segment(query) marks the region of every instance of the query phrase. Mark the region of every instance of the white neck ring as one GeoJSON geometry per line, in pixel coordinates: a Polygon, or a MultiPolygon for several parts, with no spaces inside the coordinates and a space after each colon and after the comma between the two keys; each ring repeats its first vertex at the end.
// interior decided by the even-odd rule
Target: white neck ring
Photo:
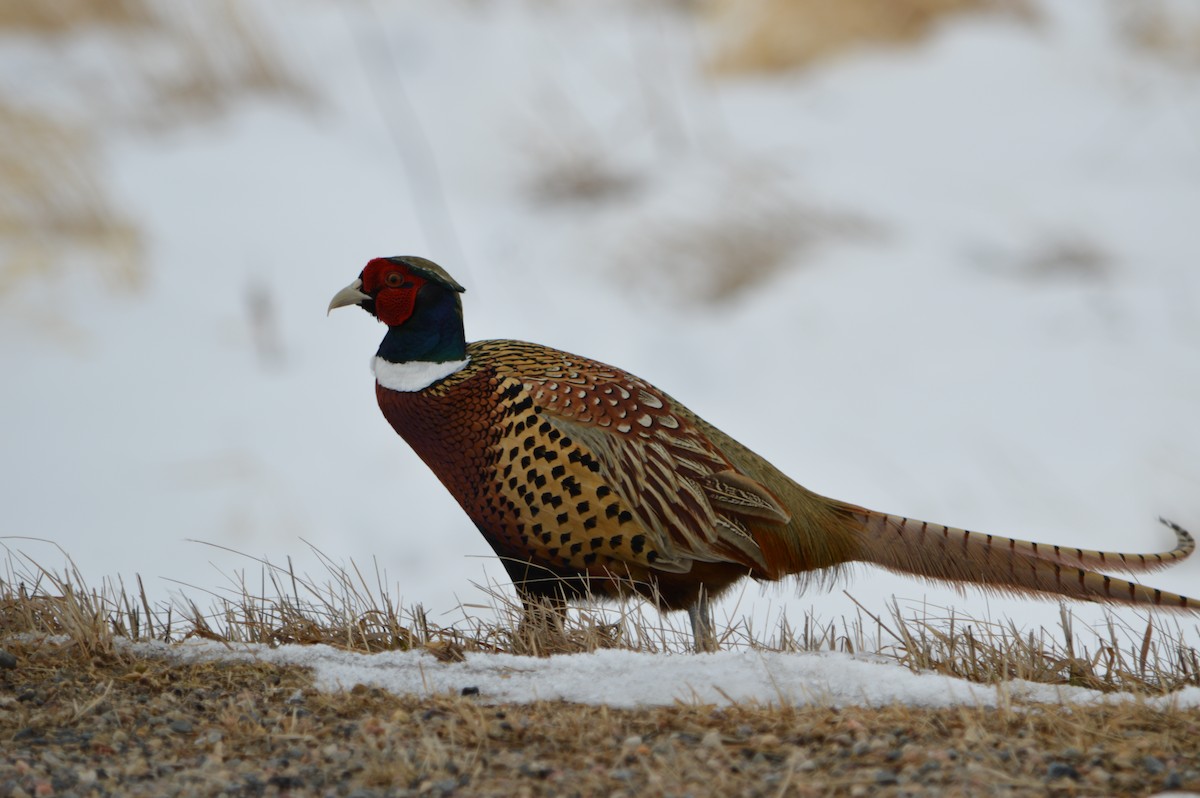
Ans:
{"type": "Polygon", "coordinates": [[[379,385],[388,389],[401,392],[418,392],[443,379],[459,371],[469,364],[469,359],[445,362],[436,362],[416,361],[395,363],[376,356],[372,362],[372,369],[379,385]]]}

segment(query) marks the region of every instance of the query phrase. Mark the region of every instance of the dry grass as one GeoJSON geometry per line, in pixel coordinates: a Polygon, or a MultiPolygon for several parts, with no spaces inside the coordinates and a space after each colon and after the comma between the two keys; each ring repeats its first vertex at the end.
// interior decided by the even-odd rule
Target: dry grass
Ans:
{"type": "MultiPolygon", "coordinates": [[[[189,597],[166,605],[151,604],[139,579],[134,590],[107,580],[98,590],[87,587],[72,564],[64,573],[51,570],[10,549],[0,581],[0,638],[17,633],[63,636],[89,655],[114,655],[114,639],[179,641],[191,638],[272,645],[325,644],[356,652],[426,649],[440,659],[454,660],[469,652],[544,656],[616,648],[654,653],[688,651],[692,640],[681,616],[663,618],[639,601],[611,608],[592,604],[570,609],[562,625],[523,623],[521,607],[500,587],[487,587],[488,604],[464,606],[461,621],[448,625],[433,624],[419,605],[404,609],[393,598],[376,572],[364,572],[352,563],[347,570],[326,559],[321,581],[264,560],[254,560],[261,567],[260,590],[253,591],[242,576],[231,580],[228,588],[210,593],[206,609],[189,597]]],[[[883,616],[860,605],[856,618],[825,622],[809,614],[797,626],[784,619],[763,634],[743,619],[718,632],[721,649],[792,651],[834,651],[883,655],[914,671],[931,671],[988,684],[1015,679],[1082,686],[1100,690],[1160,694],[1200,684],[1200,656],[1177,621],[1152,616],[1143,627],[1130,627],[1109,616],[1104,630],[1076,632],[1072,614],[1063,607],[1058,628],[1024,632],[1010,623],[976,619],[928,606],[918,614],[894,604],[883,616]]]]}
{"type": "Polygon", "coordinates": [[[115,210],[95,175],[95,152],[88,133],[35,112],[18,110],[0,105],[0,137],[5,143],[0,153],[0,297],[24,282],[41,275],[53,264],[59,279],[71,279],[72,264],[87,263],[98,269],[103,283],[112,290],[137,290],[144,282],[140,237],[134,225],[115,210]],[[85,258],[67,256],[75,253],[87,253],[85,258]]]}
{"type": "Polygon", "coordinates": [[[533,201],[547,207],[563,205],[608,203],[626,199],[638,189],[639,180],[632,171],[618,165],[612,153],[601,145],[597,136],[589,134],[580,134],[571,138],[541,133],[536,148],[528,143],[523,143],[530,169],[526,190],[533,201]]]}
{"type": "Polygon", "coordinates": [[[640,289],[650,285],[654,296],[683,304],[713,306],[740,300],[748,291],[761,290],[823,245],[832,242],[875,240],[883,233],[878,225],[858,215],[802,203],[773,187],[770,176],[754,179],[754,169],[733,176],[705,209],[685,217],[651,219],[623,257],[626,276],[635,278],[640,289]]]}
{"type": "Polygon", "coordinates": [[[850,51],[874,46],[908,44],[920,40],[947,16],[996,11],[1028,19],[1031,12],[1024,0],[843,0],[839,3],[819,0],[710,0],[706,6],[721,34],[722,41],[712,65],[717,71],[726,73],[769,72],[806,66],[850,51]]]}
{"type": "MultiPolygon", "coordinates": [[[[360,651],[423,648],[440,661],[460,660],[465,651],[584,651],[603,646],[676,651],[686,644],[627,608],[614,623],[594,607],[572,613],[564,634],[530,641],[511,615],[490,623],[468,619],[455,627],[434,627],[419,609],[401,610],[373,575],[328,564],[324,582],[302,579],[292,569],[261,562],[269,595],[256,595],[239,578],[208,610],[152,606],[139,582],[131,591],[118,582],[88,589],[73,566],[58,574],[10,550],[0,581],[0,645],[15,657],[16,666],[0,670],[0,794],[177,795],[347,794],[480,795],[946,795],[1145,794],[1158,788],[1200,789],[1200,710],[1157,709],[1138,701],[1048,709],[1028,705],[930,710],[906,706],[833,708],[743,704],[722,708],[681,705],[630,710],[559,703],[487,705],[465,696],[398,696],[361,685],[342,693],[319,692],[304,669],[243,662],[182,662],[132,654],[118,639],[207,639],[298,645],[321,642],[360,651]]],[[[886,620],[864,611],[855,621],[825,624],[807,617],[797,630],[783,624],[765,639],[743,626],[725,630],[724,646],[806,650],[878,651],[902,665],[991,682],[1017,677],[1155,694],[1198,681],[1197,650],[1184,644],[1180,630],[1149,623],[1142,631],[1110,624],[1107,641],[1092,651],[1080,644],[1065,610],[1059,630],[1034,634],[958,617],[905,617],[894,607],[886,620]]]]}
{"type": "Polygon", "coordinates": [[[161,127],[220,113],[238,100],[253,95],[278,96],[308,100],[311,96],[286,63],[253,14],[237,3],[179,4],[130,0],[58,0],[30,4],[21,0],[0,0],[0,32],[16,35],[33,48],[31,65],[43,60],[49,72],[41,77],[42,85],[61,91],[69,103],[58,108],[82,117],[90,127],[133,126],[161,127]],[[62,37],[88,33],[102,58],[80,59],[63,50],[62,37]]]}
{"type": "MultiPolygon", "coordinates": [[[[716,31],[717,44],[711,66],[719,73],[775,72],[795,68],[804,68],[852,52],[883,46],[911,45],[920,42],[945,20],[969,14],[997,14],[1029,24],[1038,18],[1032,5],[1026,0],[844,0],[840,3],[805,0],[699,0],[692,4],[703,11],[716,31]]],[[[1107,0],[1107,21],[1121,43],[1180,68],[1193,69],[1200,65],[1200,12],[1193,0],[1107,0]]]]}
{"type": "Polygon", "coordinates": [[[139,229],[111,200],[100,171],[100,142],[114,130],[165,128],[223,113],[234,101],[252,94],[307,99],[307,95],[244,9],[231,2],[198,5],[148,3],[135,0],[0,0],[0,33],[18,37],[31,49],[25,67],[38,75],[16,96],[0,96],[0,279],[0,298],[27,282],[47,279],[72,280],[81,270],[100,274],[102,285],[114,291],[136,291],[146,280],[139,229]],[[63,43],[68,36],[87,32],[93,53],[87,58],[73,58],[63,43]],[[107,53],[98,63],[95,52],[107,53]]]}
{"type": "Polygon", "coordinates": [[[42,0],[38,2],[28,2],[24,0],[0,0],[0,30],[42,34],[62,34],[93,26],[136,27],[147,25],[152,16],[147,4],[138,0],[42,0]]]}
{"type": "Polygon", "coordinates": [[[1118,33],[1124,41],[1141,52],[1161,59],[1173,65],[1189,69],[1200,67],[1200,11],[1195,3],[1184,0],[1116,0],[1112,7],[1118,33]]]}
{"type": "Polygon", "coordinates": [[[982,245],[970,253],[975,266],[995,277],[1041,285],[1060,285],[1073,284],[1079,287],[1100,287],[1109,281],[1118,270],[1116,258],[1091,236],[1068,230],[1045,231],[1027,241],[982,245]]]}

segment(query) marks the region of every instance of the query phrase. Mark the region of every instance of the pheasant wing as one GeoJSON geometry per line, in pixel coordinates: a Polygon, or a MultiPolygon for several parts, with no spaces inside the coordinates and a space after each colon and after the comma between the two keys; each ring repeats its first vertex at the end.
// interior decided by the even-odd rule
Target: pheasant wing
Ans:
{"type": "Polygon", "coordinates": [[[767,566],[750,528],[751,523],[786,524],[790,517],[777,498],[762,484],[738,470],[671,398],[643,381],[605,365],[552,350],[546,363],[546,350],[540,348],[538,367],[517,375],[539,414],[564,436],[582,444],[590,454],[588,464],[626,504],[661,555],[652,565],[663,570],[689,570],[691,561],[735,561],[757,570],[767,566]]]}

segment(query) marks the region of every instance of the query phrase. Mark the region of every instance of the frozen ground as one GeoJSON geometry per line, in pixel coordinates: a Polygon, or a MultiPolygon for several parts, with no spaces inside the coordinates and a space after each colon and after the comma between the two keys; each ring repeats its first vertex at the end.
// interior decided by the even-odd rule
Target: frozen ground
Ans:
{"type": "MultiPolygon", "coordinates": [[[[242,571],[252,591],[261,581],[259,565],[196,540],[318,572],[310,544],[336,561],[378,567],[395,594],[449,623],[459,602],[486,601],[472,583],[504,580],[480,535],[377,413],[368,362],[383,331],[361,312],[324,313],[329,299],[374,255],[409,253],[434,257],[463,283],[469,336],[530,339],[615,363],[651,380],[815,490],[883,510],[987,531],[1092,548],[1157,551],[1171,542],[1156,515],[1200,528],[1200,73],[1174,67],[1115,38],[1108,3],[1043,3],[1038,25],[987,17],[955,21],[919,47],[858,53],[803,73],[727,79],[706,74],[704,26],[653,4],[398,3],[372,14],[325,5],[257,4],[270,32],[317,94],[316,104],[244,103],[231,116],[164,135],[112,133],[105,142],[103,176],[120,207],[146,231],[151,283],[139,295],[114,294],[78,267],[20,287],[0,313],[0,543],[56,568],[62,547],[90,581],[141,574],[153,599],[223,590],[242,571]],[[705,301],[711,274],[738,275],[770,272],[725,301],[705,301]]],[[[880,610],[891,596],[1039,625],[1057,621],[1053,603],[1000,601],[862,569],[845,585],[863,604],[880,610]]],[[[800,595],[750,586],[718,607],[718,617],[837,616],[854,612],[842,593],[800,595]]],[[[1173,591],[1200,593],[1200,564],[1190,563],[1147,580],[1173,591]]],[[[46,61],[86,55],[68,41],[46,61]]]]}
{"type": "Polygon", "coordinates": [[[195,659],[251,658],[281,664],[296,664],[313,669],[318,690],[350,689],[358,684],[386,689],[397,694],[433,695],[475,690],[484,702],[556,701],[634,707],[687,703],[725,705],[734,702],[754,702],[767,705],[884,706],[898,703],[931,708],[970,704],[1005,707],[1024,702],[1065,704],[1145,699],[1165,707],[1186,709],[1200,705],[1200,688],[1187,688],[1169,696],[1146,699],[1079,688],[1013,680],[994,687],[929,673],[916,674],[890,663],[837,653],[788,654],[747,651],[669,657],[614,650],[542,659],[504,655],[469,655],[464,663],[438,663],[426,651],[390,652],[371,655],[341,651],[325,646],[246,647],[232,651],[218,643],[193,643],[167,648],[162,644],[138,644],[138,651],[195,659]]]}

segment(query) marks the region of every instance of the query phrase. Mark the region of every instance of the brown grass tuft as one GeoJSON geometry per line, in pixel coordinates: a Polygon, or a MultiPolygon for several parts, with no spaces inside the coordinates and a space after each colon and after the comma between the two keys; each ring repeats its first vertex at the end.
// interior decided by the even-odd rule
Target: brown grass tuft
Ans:
{"type": "Polygon", "coordinates": [[[146,26],[153,23],[154,17],[147,4],[139,0],[42,0],[38,2],[27,2],[23,0],[0,0],[0,28],[6,31],[43,34],[59,34],[94,26],[131,27],[146,26]]]}
{"type": "MultiPolygon", "coordinates": [[[[496,585],[483,587],[488,603],[461,606],[461,621],[444,625],[431,622],[422,606],[402,607],[395,601],[377,571],[365,573],[352,563],[346,569],[321,556],[327,571],[319,581],[265,560],[249,558],[261,568],[262,591],[251,590],[243,573],[231,578],[229,588],[206,592],[212,604],[204,609],[191,597],[166,605],[151,605],[139,578],[135,594],[118,582],[107,581],[98,589],[87,588],[73,562],[60,574],[10,550],[0,582],[0,637],[20,633],[62,636],[89,654],[112,654],[115,639],[178,641],[195,637],[233,644],[298,645],[324,644],[360,652],[424,649],[440,661],[457,661],[470,652],[545,656],[613,648],[653,653],[690,651],[691,637],[683,615],[661,616],[641,601],[606,607],[587,602],[561,616],[549,611],[530,620],[508,590],[496,585]]],[[[918,613],[893,604],[884,616],[860,605],[857,617],[828,623],[808,614],[798,625],[782,617],[776,628],[761,632],[740,619],[718,631],[720,648],[788,652],[827,651],[882,655],[916,672],[929,671],[995,685],[1013,679],[1157,695],[1200,684],[1200,655],[1177,621],[1151,616],[1142,627],[1129,626],[1109,615],[1104,629],[1076,631],[1073,615],[1063,606],[1056,629],[1020,630],[1010,622],[975,619],[947,609],[925,607],[918,613]]]]}
{"type": "Polygon", "coordinates": [[[73,280],[72,268],[98,272],[104,286],[117,291],[138,290],[146,280],[139,227],[114,204],[98,171],[100,142],[105,134],[129,128],[163,128],[217,115],[248,93],[310,99],[246,11],[236,3],[163,5],[127,0],[58,0],[51,2],[0,1],[0,34],[17,37],[30,47],[30,75],[19,96],[0,96],[0,269],[0,298],[25,282],[50,277],[73,280]],[[64,35],[84,32],[102,57],[76,58],[64,35]]]}
{"type": "Polygon", "coordinates": [[[61,256],[66,252],[86,253],[85,263],[96,264],[105,285],[116,290],[134,290],[144,282],[139,235],[133,225],[113,208],[94,174],[95,156],[88,134],[33,111],[20,111],[0,105],[0,136],[6,143],[0,150],[0,280],[0,296],[26,280],[41,275],[52,262],[59,272],[82,259],[61,256]]]}
{"type": "Polygon", "coordinates": [[[1123,40],[1135,49],[1179,67],[1194,69],[1200,66],[1200,12],[1195,3],[1164,0],[1126,0],[1112,5],[1117,31],[1123,40]]]}
{"type": "Polygon", "coordinates": [[[817,0],[710,0],[708,8],[724,39],[712,65],[717,71],[726,73],[771,72],[806,66],[841,54],[849,50],[873,46],[911,43],[925,36],[946,17],[967,13],[1002,12],[1027,18],[1031,13],[1025,0],[842,0],[836,3],[817,0]]]}
{"type": "Polygon", "coordinates": [[[663,290],[653,292],[656,297],[672,297],[675,303],[712,306],[736,301],[750,291],[761,290],[820,246],[835,241],[861,241],[880,237],[881,231],[877,224],[857,215],[805,204],[771,188],[769,179],[755,183],[737,175],[712,207],[689,218],[653,219],[623,258],[623,267],[642,289],[648,284],[663,290]]]}

